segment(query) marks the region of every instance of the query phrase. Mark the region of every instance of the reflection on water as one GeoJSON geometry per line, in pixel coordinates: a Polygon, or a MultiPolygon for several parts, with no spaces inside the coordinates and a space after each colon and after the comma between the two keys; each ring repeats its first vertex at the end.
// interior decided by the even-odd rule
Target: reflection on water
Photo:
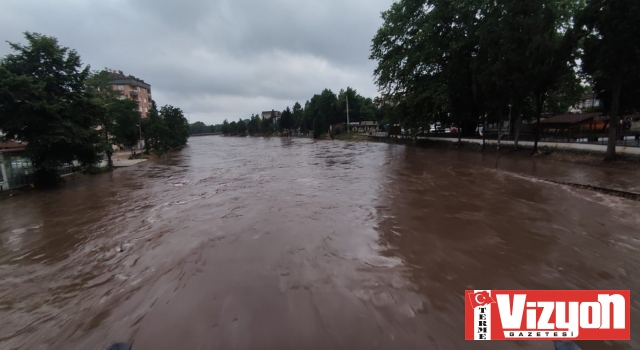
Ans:
{"type": "MultiPolygon", "coordinates": [[[[116,340],[133,341],[136,349],[320,348],[473,349],[551,348],[550,342],[520,343],[470,343],[463,340],[463,291],[467,289],[632,289],[632,317],[637,315],[639,203],[531,180],[517,173],[559,180],[600,184],[616,180],[615,186],[628,189],[638,185],[613,170],[561,166],[541,160],[502,157],[500,173],[493,170],[493,156],[372,143],[351,143],[302,139],[201,137],[191,139],[187,149],[157,160],[107,174],[78,179],[57,190],[23,194],[0,203],[0,320],[0,349],[99,349],[116,340]]],[[[586,343],[585,349],[618,349],[639,347],[636,339],[631,343],[586,343]]],[[[632,323],[634,335],[639,327],[632,323]]]]}

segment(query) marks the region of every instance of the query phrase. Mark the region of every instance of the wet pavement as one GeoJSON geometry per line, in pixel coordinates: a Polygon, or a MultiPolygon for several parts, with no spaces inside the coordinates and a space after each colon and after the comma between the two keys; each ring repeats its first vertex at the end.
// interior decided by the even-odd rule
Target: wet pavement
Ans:
{"type": "Polygon", "coordinates": [[[26,193],[0,202],[0,349],[104,349],[113,341],[132,341],[135,349],[553,349],[551,342],[464,342],[463,290],[471,289],[631,289],[631,342],[581,342],[585,349],[640,349],[638,292],[640,285],[640,203],[536,180],[528,176],[638,190],[637,173],[519,158],[501,157],[499,171],[494,170],[495,155],[419,148],[379,143],[250,138],[210,137],[191,138],[185,150],[115,172],[72,180],[59,190],[26,193]]]}

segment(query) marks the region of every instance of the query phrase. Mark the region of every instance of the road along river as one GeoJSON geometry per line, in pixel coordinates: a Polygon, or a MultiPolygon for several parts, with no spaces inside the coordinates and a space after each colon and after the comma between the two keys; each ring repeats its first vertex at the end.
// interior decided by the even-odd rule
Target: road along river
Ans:
{"type": "Polygon", "coordinates": [[[377,143],[210,136],[191,139],[184,151],[108,174],[79,178],[56,190],[24,193],[0,202],[0,349],[104,349],[113,341],[132,341],[135,349],[552,349],[551,342],[464,342],[464,289],[632,289],[632,343],[580,343],[586,349],[640,349],[640,305],[640,202],[534,180],[530,176],[601,185],[637,189],[637,178],[610,170],[520,158],[502,157],[499,172],[492,169],[496,156],[377,143]]]}

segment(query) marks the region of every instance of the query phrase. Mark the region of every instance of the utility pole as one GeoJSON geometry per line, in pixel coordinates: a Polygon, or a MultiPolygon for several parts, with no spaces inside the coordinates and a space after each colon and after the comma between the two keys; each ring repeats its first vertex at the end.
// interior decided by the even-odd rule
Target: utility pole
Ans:
{"type": "Polygon", "coordinates": [[[349,115],[348,97],[349,96],[345,93],[346,104],[347,122],[347,128],[348,134],[350,134],[350,130],[349,115]]]}

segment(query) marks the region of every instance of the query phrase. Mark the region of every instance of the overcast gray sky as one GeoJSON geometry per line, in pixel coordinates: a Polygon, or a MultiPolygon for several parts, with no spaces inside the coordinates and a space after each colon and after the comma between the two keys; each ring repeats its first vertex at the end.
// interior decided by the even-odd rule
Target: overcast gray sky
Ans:
{"type": "Polygon", "coordinates": [[[371,75],[376,63],[368,60],[371,39],[381,24],[380,12],[390,7],[393,0],[92,0],[0,0],[0,56],[11,52],[4,41],[23,42],[22,32],[30,31],[57,37],[62,45],[77,49],[85,63],[94,69],[111,68],[136,76],[151,84],[153,97],[159,105],[170,104],[180,107],[189,115],[191,122],[201,120],[208,124],[250,117],[252,113],[291,106],[298,100],[301,104],[326,87],[336,92],[350,85],[364,96],[373,97],[378,94],[371,75]]]}

